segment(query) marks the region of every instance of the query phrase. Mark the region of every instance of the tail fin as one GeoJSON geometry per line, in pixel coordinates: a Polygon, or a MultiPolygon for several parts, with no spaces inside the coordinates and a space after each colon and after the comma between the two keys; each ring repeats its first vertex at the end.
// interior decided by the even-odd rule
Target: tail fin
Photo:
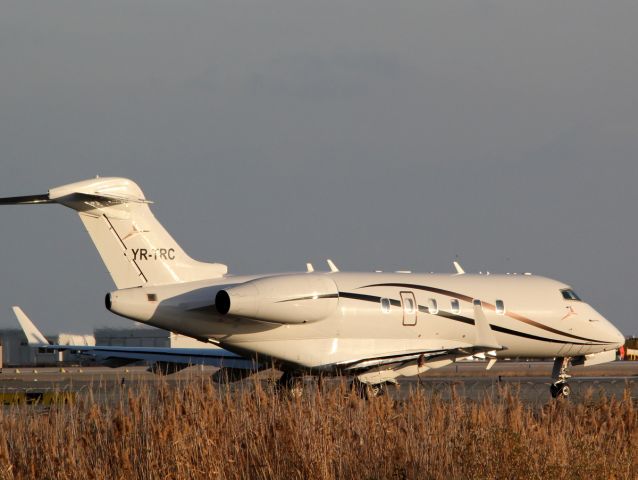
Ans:
{"type": "Polygon", "coordinates": [[[149,208],[150,201],[146,200],[139,186],[131,180],[122,178],[96,178],[50,189],[48,194],[0,199],[0,204],[25,204],[58,203],[77,211],[118,289],[147,285],[174,283],[221,277],[227,273],[227,266],[216,263],[204,263],[196,261],[187,255],[156,219],[149,208]]]}
{"type": "Polygon", "coordinates": [[[27,338],[28,344],[33,347],[48,345],[50,344],[49,342],[22,310],[19,306],[12,306],[14,313],[17,318],[20,325],[27,338]]]}

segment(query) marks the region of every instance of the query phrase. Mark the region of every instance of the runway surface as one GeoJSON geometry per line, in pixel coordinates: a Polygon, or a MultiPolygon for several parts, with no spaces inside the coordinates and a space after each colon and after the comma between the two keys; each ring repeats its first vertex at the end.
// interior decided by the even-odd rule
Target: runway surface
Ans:
{"type": "MultiPolygon", "coordinates": [[[[499,362],[488,372],[483,362],[459,363],[429,372],[417,378],[402,379],[398,386],[389,385],[386,390],[387,394],[397,399],[406,398],[410,392],[418,389],[447,398],[457,395],[467,399],[479,401],[485,398],[502,395],[506,389],[517,393],[524,401],[532,403],[544,403],[550,400],[549,390],[552,362],[499,362]]],[[[208,380],[216,368],[193,366],[175,374],[162,377],[146,371],[146,367],[135,367],[112,369],[104,367],[72,368],[63,369],[55,368],[21,369],[5,368],[0,375],[0,394],[5,400],[13,395],[27,395],[35,399],[41,399],[43,394],[54,392],[72,392],[75,396],[92,389],[98,401],[105,401],[116,396],[124,389],[154,388],[162,382],[177,388],[185,382],[208,380]]],[[[616,362],[592,367],[574,367],[569,371],[573,376],[569,382],[572,389],[571,401],[595,400],[603,396],[620,398],[628,391],[633,398],[638,399],[638,362],[616,362]]],[[[218,386],[220,392],[229,387],[231,392],[239,392],[254,388],[257,382],[263,389],[269,389],[278,376],[278,371],[262,372],[250,379],[227,386],[218,386]]],[[[322,381],[322,389],[338,388],[348,380],[341,378],[329,378],[322,381]]],[[[316,380],[307,376],[304,380],[304,391],[313,391],[318,388],[316,380]]]]}

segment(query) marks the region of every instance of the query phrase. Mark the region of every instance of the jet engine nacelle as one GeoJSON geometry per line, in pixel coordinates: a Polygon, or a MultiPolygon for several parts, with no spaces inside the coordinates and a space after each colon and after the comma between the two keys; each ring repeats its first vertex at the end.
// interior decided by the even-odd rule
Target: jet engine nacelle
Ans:
{"type": "Polygon", "coordinates": [[[338,300],[338,288],[328,274],[295,274],[256,279],[218,292],[215,301],[217,311],[223,315],[230,315],[283,324],[298,324],[317,321],[327,317],[337,308],[338,300]]]}

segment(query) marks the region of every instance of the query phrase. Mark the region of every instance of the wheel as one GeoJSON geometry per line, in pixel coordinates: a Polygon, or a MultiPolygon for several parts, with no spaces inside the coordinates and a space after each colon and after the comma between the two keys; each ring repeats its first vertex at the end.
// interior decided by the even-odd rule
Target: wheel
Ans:
{"type": "Polygon", "coordinates": [[[556,384],[552,384],[550,387],[550,392],[553,398],[563,397],[567,397],[571,394],[571,389],[567,383],[560,383],[556,384]]]}
{"type": "Polygon", "coordinates": [[[303,380],[300,378],[294,380],[288,387],[287,392],[290,398],[302,398],[304,391],[304,387],[303,380]]]}
{"type": "Polygon", "coordinates": [[[283,393],[285,392],[289,397],[294,398],[299,398],[303,396],[304,387],[303,378],[286,371],[282,375],[275,385],[276,391],[283,393]]]}
{"type": "Polygon", "coordinates": [[[384,395],[385,391],[384,385],[383,383],[375,384],[369,384],[362,382],[358,379],[354,379],[351,383],[351,389],[361,398],[366,400],[384,395]]]}
{"type": "Polygon", "coordinates": [[[381,384],[374,384],[368,385],[368,397],[376,397],[383,396],[386,392],[385,385],[380,383],[381,384]]]}

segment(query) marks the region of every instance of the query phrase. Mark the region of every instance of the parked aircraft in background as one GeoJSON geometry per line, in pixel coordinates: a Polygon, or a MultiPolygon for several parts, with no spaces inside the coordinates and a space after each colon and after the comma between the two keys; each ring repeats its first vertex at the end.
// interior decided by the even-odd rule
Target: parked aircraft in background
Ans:
{"type": "Polygon", "coordinates": [[[27,339],[28,345],[43,352],[59,352],[68,351],[79,356],[113,368],[120,367],[141,361],[147,362],[150,366],[150,370],[159,373],[173,373],[193,365],[211,365],[223,368],[214,375],[214,379],[220,381],[230,378],[239,378],[255,370],[254,362],[212,345],[205,348],[146,347],[71,345],[60,345],[50,343],[19,306],[13,306],[13,311],[27,339]]]}
{"type": "Polygon", "coordinates": [[[233,276],[223,264],[198,262],[189,257],[153,216],[143,192],[133,181],[122,178],[95,178],[50,189],[48,194],[0,199],[0,204],[34,204],[57,203],[77,211],[118,289],[106,295],[106,306],[111,312],[140,322],[207,341],[259,365],[275,365],[283,371],[281,385],[294,385],[303,373],[350,374],[362,385],[379,386],[405,376],[417,375],[473,355],[485,355],[494,360],[503,357],[555,357],[551,395],[569,395],[567,367],[571,364],[596,364],[615,360],[616,349],[625,342],[622,334],[563,282],[532,275],[470,275],[459,270],[456,274],[372,273],[341,272],[331,261],[329,272],[317,272],[309,265],[306,272],[263,275],[233,276]]]}

